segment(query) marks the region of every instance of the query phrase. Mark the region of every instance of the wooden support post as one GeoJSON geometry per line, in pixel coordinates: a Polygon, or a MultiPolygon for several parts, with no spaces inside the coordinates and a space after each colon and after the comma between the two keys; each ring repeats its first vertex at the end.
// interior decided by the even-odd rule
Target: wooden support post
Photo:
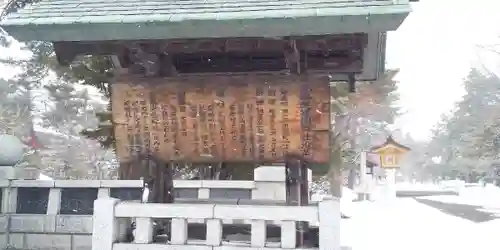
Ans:
{"type": "MultiPolygon", "coordinates": [[[[294,156],[290,156],[285,159],[285,165],[287,176],[287,204],[293,206],[307,206],[309,203],[308,176],[308,170],[306,162],[300,157],[294,156]]],[[[299,236],[297,239],[297,243],[298,247],[303,247],[305,242],[305,236],[308,230],[308,226],[307,222],[297,222],[295,227],[297,232],[299,232],[299,236]]]]}

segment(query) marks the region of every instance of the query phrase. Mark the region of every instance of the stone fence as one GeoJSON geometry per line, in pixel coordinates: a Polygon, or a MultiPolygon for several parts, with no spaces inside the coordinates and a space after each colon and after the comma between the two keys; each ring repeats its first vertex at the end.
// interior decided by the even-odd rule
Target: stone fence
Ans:
{"type": "Polygon", "coordinates": [[[95,201],[95,207],[92,241],[92,250],[233,250],[296,249],[297,241],[296,222],[307,222],[312,226],[319,227],[319,250],[339,250],[339,202],[331,199],[324,200],[315,205],[300,207],[269,205],[238,205],[216,204],[158,204],[126,202],[113,198],[101,198],[95,201]],[[223,224],[226,219],[250,222],[250,240],[229,240],[223,237],[223,224]],[[156,240],[153,219],[167,219],[171,219],[170,226],[170,239],[162,241],[156,240]],[[205,240],[188,238],[188,223],[189,219],[202,220],[205,225],[205,240]],[[280,239],[276,242],[269,242],[266,238],[266,225],[268,221],[280,221],[281,231],[280,239]],[[133,242],[125,242],[127,228],[131,221],[135,221],[136,227],[133,242]]]}
{"type": "Polygon", "coordinates": [[[77,249],[82,250],[91,249],[91,238],[93,221],[92,216],[94,211],[93,204],[98,197],[121,197],[125,199],[135,199],[134,194],[142,195],[142,181],[136,180],[104,180],[100,181],[60,180],[53,181],[49,180],[13,180],[9,181],[0,181],[2,205],[0,219],[0,250],[4,247],[11,247],[20,249],[47,250],[51,249],[72,250],[77,249]]]}
{"type": "MultiPolygon", "coordinates": [[[[113,197],[123,201],[135,201],[141,199],[143,183],[141,180],[0,180],[0,198],[1,202],[0,227],[0,249],[5,246],[9,246],[21,249],[29,249],[46,250],[50,249],[73,250],[86,250],[91,249],[91,239],[94,209],[94,201],[99,198],[113,197]]],[[[177,200],[187,202],[198,200],[206,202],[212,200],[239,201],[233,204],[242,204],[249,200],[264,200],[276,202],[284,202],[286,198],[285,172],[283,167],[260,167],[255,170],[254,181],[183,180],[174,180],[175,194],[177,200]]],[[[233,220],[226,218],[224,224],[233,224],[233,220]]],[[[199,223],[195,216],[189,223],[199,223]]],[[[235,223],[243,223],[241,220],[235,223]]]]}

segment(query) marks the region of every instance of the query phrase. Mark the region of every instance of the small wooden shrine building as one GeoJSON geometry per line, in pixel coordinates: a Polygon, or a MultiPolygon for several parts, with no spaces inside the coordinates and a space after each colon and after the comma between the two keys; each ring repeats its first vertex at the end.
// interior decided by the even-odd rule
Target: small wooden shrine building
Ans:
{"type": "MultiPolygon", "coordinates": [[[[126,161],[135,155],[137,151],[149,153],[166,162],[214,163],[249,162],[258,163],[286,161],[286,157],[293,155],[310,164],[327,164],[329,160],[328,140],[330,127],[329,86],[330,81],[349,81],[353,87],[356,80],[375,80],[384,72],[386,32],[397,29],[411,10],[408,0],[168,0],[161,1],[148,0],[13,0],[5,8],[0,24],[5,31],[19,41],[39,40],[52,42],[59,62],[68,65],[83,55],[106,55],[112,60],[117,73],[112,86],[112,109],[117,151],[120,161],[126,161]]],[[[122,178],[139,178],[138,174],[126,174],[130,171],[124,168],[122,178]]],[[[150,173],[151,178],[159,178],[162,173],[150,173]]]]}

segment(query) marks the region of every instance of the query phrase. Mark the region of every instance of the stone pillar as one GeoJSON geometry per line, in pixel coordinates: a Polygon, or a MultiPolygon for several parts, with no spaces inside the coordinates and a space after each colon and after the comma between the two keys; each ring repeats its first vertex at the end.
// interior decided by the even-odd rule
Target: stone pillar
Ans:
{"type": "MultiPolygon", "coordinates": [[[[281,165],[275,166],[260,166],[255,169],[254,172],[255,189],[252,192],[252,199],[261,200],[269,200],[286,201],[286,171],[285,166],[281,165]]],[[[308,168],[308,177],[309,187],[311,187],[312,179],[312,171],[308,168]]],[[[309,197],[310,200],[310,194],[309,197]]]]}
{"type": "Polygon", "coordinates": [[[100,198],[94,201],[93,227],[92,242],[92,250],[113,250],[113,245],[120,237],[120,225],[114,213],[115,209],[115,205],[120,201],[114,198],[100,198]]]}
{"type": "Polygon", "coordinates": [[[396,170],[392,168],[391,169],[387,169],[385,170],[386,176],[385,185],[384,189],[385,193],[384,198],[391,200],[396,198],[396,170]]]}
{"type": "Polygon", "coordinates": [[[284,166],[260,166],[255,169],[254,172],[255,189],[252,192],[252,199],[257,200],[269,200],[286,201],[286,170],[284,166]]]}
{"type": "Polygon", "coordinates": [[[318,205],[319,221],[319,250],[340,250],[340,225],[341,221],[340,208],[340,200],[334,197],[329,196],[325,196],[322,201],[320,201],[318,205]]]}

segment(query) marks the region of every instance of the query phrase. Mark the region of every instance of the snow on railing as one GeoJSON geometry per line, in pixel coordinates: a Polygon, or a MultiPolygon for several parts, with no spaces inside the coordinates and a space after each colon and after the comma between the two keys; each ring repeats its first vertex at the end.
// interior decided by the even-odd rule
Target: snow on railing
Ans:
{"type": "Polygon", "coordinates": [[[303,221],[319,227],[319,250],[336,250],[340,249],[339,237],[340,211],[339,201],[329,198],[320,201],[317,205],[302,206],[238,205],[216,204],[161,204],[122,202],[113,198],[100,198],[95,201],[94,206],[92,246],[92,250],[124,250],[131,249],[138,250],[161,249],[189,250],[193,249],[202,250],[211,250],[215,249],[234,250],[266,249],[266,221],[281,221],[281,246],[275,249],[296,249],[296,222],[303,221]],[[250,221],[251,229],[250,244],[244,245],[236,245],[223,242],[222,226],[225,219],[250,221]],[[166,243],[154,243],[153,219],[167,218],[171,219],[170,241],[166,243]],[[195,219],[204,221],[206,228],[206,238],[204,242],[188,240],[188,219],[195,219]],[[131,219],[135,220],[136,227],[133,242],[129,243],[120,242],[126,237],[126,227],[131,219]]]}

